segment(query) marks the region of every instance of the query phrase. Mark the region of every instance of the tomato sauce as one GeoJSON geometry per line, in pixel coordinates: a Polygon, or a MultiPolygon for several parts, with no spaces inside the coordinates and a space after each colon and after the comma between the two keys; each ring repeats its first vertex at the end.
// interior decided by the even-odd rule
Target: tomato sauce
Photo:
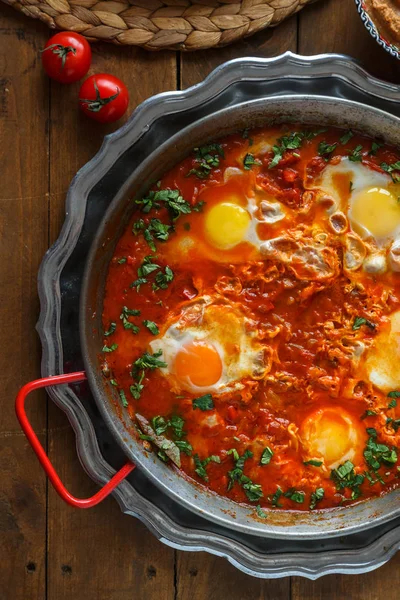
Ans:
{"type": "MultiPolygon", "coordinates": [[[[313,510],[335,507],[382,494],[399,485],[397,451],[399,444],[397,390],[379,387],[369,379],[367,356],[386,330],[392,314],[400,308],[400,280],[398,272],[389,265],[390,244],[363,237],[350,220],[352,197],[369,187],[369,175],[387,176],[389,192],[394,195],[398,170],[381,166],[393,165],[400,159],[395,150],[360,135],[332,128],[322,129],[283,126],[236,134],[195,152],[175,166],[152,188],[154,200],[138,202],[129,225],[120,239],[109,267],[103,313],[104,343],[102,358],[104,372],[128,409],[147,449],[168,462],[168,456],[136,422],[136,413],[147,419],[151,428],[179,447],[181,468],[187,476],[219,494],[254,507],[261,519],[265,509],[313,510]],[[242,377],[218,391],[200,392],[177,382],[173,361],[166,366],[166,350],[157,357],[165,367],[144,367],[140,360],[146,352],[153,358],[155,339],[166,349],[168,336],[188,308],[194,306],[202,301],[206,311],[217,304],[243,318],[243,346],[223,342],[228,331],[219,330],[223,368],[232,359],[242,377]],[[224,202],[242,208],[228,234],[250,215],[246,236],[227,249],[217,244],[219,229],[207,231],[207,218],[212,208],[224,202]],[[380,273],[345,267],[346,245],[354,234],[363,254],[379,254],[388,266],[380,273]],[[263,376],[240,372],[241,351],[263,347],[263,376]],[[178,191],[185,210],[170,207],[177,198],[157,201],[157,191],[178,191]],[[340,233],[335,232],[329,222],[335,212],[346,223],[340,233]],[[264,244],[277,240],[271,253],[264,244]],[[349,171],[334,168],[346,161],[349,171]],[[177,428],[172,425],[174,416],[181,419],[177,428]],[[195,406],[198,398],[206,404],[201,408],[195,406]]],[[[202,323],[189,323],[185,325],[203,334],[202,323]]],[[[202,343],[210,342],[206,332],[202,343]]]]}

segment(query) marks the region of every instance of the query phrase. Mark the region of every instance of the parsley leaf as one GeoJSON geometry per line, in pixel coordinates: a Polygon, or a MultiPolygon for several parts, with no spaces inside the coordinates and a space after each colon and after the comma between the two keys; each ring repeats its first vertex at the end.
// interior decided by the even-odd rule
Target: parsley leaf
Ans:
{"type": "Polygon", "coordinates": [[[400,398],[400,391],[395,390],[390,392],[389,392],[387,396],[390,398],[400,398]]]}
{"type": "Polygon", "coordinates": [[[249,154],[246,154],[243,160],[244,169],[246,170],[250,170],[253,165],[260,165],[261,163],[262,162],[257,159],[255,159],[255,158],[252,154],[248,153],[249,154]]]}
{"type": "Polygon", "coordinates": [[[376,328],[376,325],[363,317],[355,317],[354,324],[353,322],[352,330],[358,330],[360,329],[362,325],[366,325],[368,327],[372,330],[376,328]]]}
{"type": "Polygon", "coordinates": [[[257,504],[256,509],[257,516],[263,519],[266,519],[268,516],[266,512],[262,509],[260,505],[258,505],[257,504]]]}
{"type": "Polygon", "coordinates": [[[271,448],[267,446],[264,450],[261,456],[260,463],[262,465],[268,465],[270,462],[272,458],[274,453],[271,448]]]}
{"type": "Polygon", "coordinates": [[[168,422],[164,417],[160,416],[156,416],[151,419],[151,425],[156,435],[158,436],[162,434],[167,430],[168,426],[168,422]]]}
{"type": "Polygon", "coordinates": [[[125,264],[127,262],[127,258],[126,257],[122,257],[116,261],[118,262],[116,263],[121,264],[125,264]]]}
{"type": "Polygon", "coordinates": [[[155,191],[150,191],[147,196],[139,200],[135,200],[135,204],[142,206],[142,212],[148,214],[153,208],[158,210],[161,206],[165,206],[168,210],[172,219],[175,220],[182,214],[189,214],[191,210],[190,204],[184,199],[179,190],[164,189],[160,189],[155,191]]]}
{"type": "Polygon", "coordinates": [[[330,159],[331,155],[337,147],[337,143],[329,144],[325,141],[321,141],[319,144],[318,148],[318,152],[320,156],[321,156],[327,161],[330,159]]]}
{"type": "Polygon", "coordinates": [[[104,336],[107,337],[111,335],[115,332],[116,328],[116,324],[115,322],[111,322],[108,330],[104,332],[104,336]]]}
{"type": "Polygon", "coordinates": [[[134,309],[129,309],[125,306],[124,306],[120,315],[124,329],[129,330],[131,330],[134,334],[138,334],[140,330],[138,326],[129,321],[128,318],[130,316],[139,316],[140,314],[140,310],[134,309]]]}
{"type": "Polygon", "coordinates": [[[353,162],[361,162],[362,160],[362,152],[363,148],[362,145],[358,145],[349,156],[349,160],[353,162]]]}
{"type": "Polygon", "coordinates": [[[282,159],[284,154],[288,150],[299,149],[304,140],[311,140],[327,130],[325,129],[320,129],[318,130],[308,130],[300,132],[292,132],[288,135],[282,137],[277,140],[277,144],[272,147],[274,155],[270,163],[268,168],[271,169],[277,166],[282,159]]]}
{"type": "Polygon", "coordinates": [[[347,144],[353,137],[354,135],[352,131],[350,130],[347,131],[347,132],[343,134],[340,138],[340,143],[343,145],[347,144]]]}
{"type": "Polygon", "coordinates": [[[109,353],[115,351],[118,347],[118,345],[114,343],[109,347],[105,344],[102,349],[102,353],[103,352],[109,353]]]}
{"type": "Polygon", "coordinates": [[[137,273],[139,278],[141,278],[145,277],[155,271],[161,268],[160,267],[159,265],[152,262],[155,259],[157,259],[157,256],[153,255],[148,255],[146,256],[145,256],[140,267],[138,268],[137,273]]]}
{"type": "Polygon", "coordinates": [[[361,496],[360,485],[364,482],[365,476],[360,474],[356,474],[355,472],[353,463],[348,460],[337,468],[331,471],[331,478],[335,483],[338,490],[348,488],[352,490],[351,499],[356,499],[361,496]]]}
{"type": "Polygon", "coordinates": [[[136,287],[138,292],[139,290],[141,285],[148,283],[146,278],[139,278],[132,283],[130,285],[131,288],[136,287]]]}
{"type": "Polygon", "coordinates": [[[253,454],[248,448],[241,457],[236,449],[232,448],[226,453],[232,454],[235,462],[235,468],[228,472],[229,481],[228,484],[228,492],[233,486],[236,480],[242,487],[246,494],[247,498],[251,501],[256,501],[264,495],[261,485],[253,483],[249,477],[245,476],[243,472],[244,464],[246,460],[253,457],[253,454]]]}
{"type": "Polygon", "coordinates": [[[187,176],[194,175],[201,179],[207,179],[209,176],[212,170],[220,165],[220,159],[225,157],[224,151],[221,145],[216,143],[205,145],[194,149],[196,157],[196,166],[188,172],[187,176]]]}
{"type": "Polygon", "coordinates": [[[362,420],[369,416],[376,416],[377,413],[374,411],[369,409],[368,408],[362,416],[361,415],[361,420],[362,420]]]}
{"type": "Polygon", "coordinates": [[[390,173],[392,178],[393,182],[397,183],[400,182],[400,173],[399,173],[395,171],[400,171],[400,160],[396,162],[391,164],[390,164],[383,162],[380,165],[382,169],[388,173],[390,173]]]}
{"type": "Polygon", "coordinates": [[[212,455],[203,460],[200,459],[198,454],[195,454],[193,457],[195,465],[195,471],[199,477],[208,482],[208,477],[206,467],[210,462],[214,462],[219,464],[221,461],[219,456],[212,455]]]}
{"type": "Polygon", "coordinates": [[[193,399],[192,403],[193,407],[193,409],[199,408],[201,411],[205,411],[212,410],[214,407],[213,399],[211,394],[206,394],[202,396],[194,399],[193,399]]]}
{"type": "Polygon", "coordinates": [[[373,141],[372,144],[371,149],[369,153],[370,155],[374,156],[378,153],[377,152],[383,145],[384,144],[380,143],[373,141]]]}
{"type": "Polygon", "coordinates": [[[161,271],[157,273],[156,278],[155,276],[155,281],[152,286],[154,291],[156,291],[160,289],[166,289],[168,288],[168,284],[174,279],[174,274],[170,267],[166,265],[164,273],[161,271]]]}
{"type": "Polygon", "coordinates": [[[127,400],[126,397],[124,390],[120,389],[122,390],[119,390],[119,394],[121,401],[121,402],[124,407],[128,407],[129,405],[127,400]]]}
{"type": "Polygon", "coordinates": [[[185,440],[176,440],[175,443],[179,450],[189,456],[193,455],[191,454],[193,449],[190,443],[185,440]]]}
{"type": "Polygon", "coordinates": [[[154,239],[165,242],[169,239],[169,235],[173,230],[172,226],[167,224],[162,223],[159,219],[153,218],[148,222],[147,226],[143,219],[139,219],[138,221],[134,223],[132,231],[136,235],[142,231],[144,238],[153,252],[157,251],[156,250],[154,239]]]}
{"type": "Polygon", "coordinates": [[[323,463],[322,461],[311,459],[312,460],[304,461],[303,463],[304,465],[308,465],[318,467],[320,467],[323,463]]]}
{"type": "Polygon", "coordinates": [[[159,334],[159,330],[158,327],[155,322],[148,320],[143,320],[143,324],[153,335],[157,335],[159,334]]]}
{"type": "Polygon", "coordinates": [[[146,370],[153,370],[157,368],[166,368],[167,364],[158,358],[163,354],[161,349],[152,355],[146,352],[133,363],[131,373],[132,376],[135,381],[134,385],[130,387],[131,392],[135,399],[140,399],[141,392],[143,388],[142,382],[144,378],[146,370]]]}
{"type": "Polygon", "coordinates": [[[309,509],[312,510],[316,507],[316,504],[324,498],[325,493],[324,488],[317,488],[314,493],[313,491],[311,494],[310,503],[309,509]]]}
{"type": "Polygon", "coordinates": [[[397,462],[397,453],[394,448],[390,449],[389,447],[384,444],[377,443],[376,435],[370,437],[367,443],[367,445],[364,451],[364,457],[368,465],[376,472],[382,465],[382,463],[392,465],[397,462]]]}
{"type": "Polygon", "coordinates": [[[282,489],[278,486],[277,490],[274,494],[271,500],[272,506],[274,506],[278,508],[283,506],[283,505],[279,503],[279,500],[283,494],[283,493],[282,489]]]}
{"type": "Polygon", "coordinates": [[[294,502],[301,504],[304,502],[305,496],[305,492],[301,491],[297,491],[293,488],[290,489],[284,493],[284,496],[288,498],[294,502]]]}

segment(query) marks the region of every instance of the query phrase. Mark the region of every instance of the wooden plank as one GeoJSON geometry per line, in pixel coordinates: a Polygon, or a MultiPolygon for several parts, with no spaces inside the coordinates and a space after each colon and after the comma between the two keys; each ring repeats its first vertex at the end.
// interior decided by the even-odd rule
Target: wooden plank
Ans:
{"type": "Polygon", "coordinates": [[[278,27],[265,30],[258,33],[253,36],[227,47],[191,53],[181,54],[181,85],[183,89],[197,83],[203,79],[215,68],[219,65],[229,60],[240,57],[247,56],[268,57],[278,55],[288,50],[295,52],[297,45],[297,15],[280,24],[278,27]]]}
{"type": "MultiPolygon", "coordinates": [[[[161,600],[173,597],[174,577],[174,551],[158,542],[137,519],[122,514],[114,499],[109,499],[99,506],[90,510],[73,509],[65,505],[51,488],[49,492],[48,537],[48,600],[62,600],[94,598],[101,600],[145,599],[157,596],[161,600]]],[[[65,195],[71,179],[78,169],[90,159],[100,147],[104,134],[116,129],[122,122],[105,127],[89,120],[79,113],[77,101],[79,85],[67,86],[52,84],[51,97],[50,147],[51,155],[50,180],[51,203],[50,222],[51,240],[56,238],[63,220],[65,195]]],[[[176,58],[174,53],[152,54],[130,48],[120,48],[101,44],[92,46],[93,60],[91,72],[110,72],[124,80],[131,94],[130,111],[141,101],[155,93],[176,87],[176,58]]],[[[97,489],[82,470],[76,455],[74,436],[64,415],[54,407],[49,406],[49,455],[61,476],[73,493],[81,497],[89,496],[97,489]]]]}
{"type": "Polygon", "coordinates": [[[366,574],[358,575],[330,575],[322,578],[316,581],[311,581],[296,577],[292,578],[292,600],[383,600],[397,600],[399,596],[398,590],[400,583],[400,554],[378,570],[366,574]]]}
{"type": "MultiPolygon", "coordinates": [[[[242,600],[246,598],[270,598],[274,600],[288,599],[290,595],[290,579],[264,581],[250,577],[238,571],[225,560],[205,553],[199,553],[177,552],[177,600],[195,600],[228,598],[232,600],[242,600]]],[[[228,60],[243,56],[275,56],[287,50],[296,51],[297,43],[297,16],[282,23],[278,28],[265,30],[247,39],[226,48],[205,51],[181,55],[181,86],[185,88],[202,80],[217,66],[228,60]]]]}
{"type": "MultiPolygon", "coordinates": [[[[26,382],[38,376],[40,351],[37,335],[34,328],[38,315],[38,305],[36,281],[37,270],[47,246],[48,230],[48,136],[46,128],[48,113],[48,83],[41,71],[39,49],[45,39],[45,27],[36,25],[3,4],[0,16],[0,151],[1,177],[0,202],[0,318],[2,325],[2,344],[0,353],[1,397],[0,454],[1,487],[0,496],[0,588],[2,598],[12,600],[45,599],[46,480],[42,470],[15,418],[14,399],[18,389],[26,382]]],[[[27,411],[30,419],[42,443],[46,443],[46,396],[43,392],[29,397],[27,411]]]]}
{"type": "Polygon", "coordinates": [[[238,570],[224,559],[203,553],[178,552],[177,571],[177,593],[176,600],[262,600],[266,599],[275,600],[288,600],[290,596],[290,578],[271,580],[264,580],[251,577],[238,570]]]}
{"type": "Polygon", "coordinates": [[[362,23],[353,0],[321,0],[299,13],[299,53],[308,55],[313,54],[334,52],[347,54],[359,60],[365,69],[377,77],[399,83],[399,63],[375,42],[362,23]]]}

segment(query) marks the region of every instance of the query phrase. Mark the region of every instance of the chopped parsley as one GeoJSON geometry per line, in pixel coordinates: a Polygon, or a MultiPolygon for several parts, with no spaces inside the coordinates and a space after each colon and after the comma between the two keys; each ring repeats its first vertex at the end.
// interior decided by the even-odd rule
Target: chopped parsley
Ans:
{"type": "Polygon", "coordinates": [[[129,406],[124,390],[120,389],[119,392],[119,394],[121,401],[122,404],[125,408],[129,406]]]}
{"type": "Polygon", "coordinates": [[[193,457],[195,465],[195,471],[199,477],[208,482],[208,477],[206,467],[210,462],[218,463],[218,465],[221,461],[219,456],[212,455],[202,460],[200,459],[198,454],[195,454],[193,457]]]}
{"type": "Polygon", "coordinates": [[[237,481],[242,487],[246,494],[247,498],[251,501],[258,501],[264,494],[261,485],[253,483],[249,477],[245,476],[243,472],[244,464],[246,460],[253,457],[253,453],[247,449],[242,456],[239,455],[237,450],[235,448],[228,450],[228,454],[232,454],[235,462],[235,468],[228,472],[229,481],[228,484],[228,491],[232,489],[235,481],[237,481]]]}
{"type": "Polygon", "coordinates": [[[143,320],[143,324],[153,335],[157,335],[159,334],[159,330],[158,327],[155,322],[148,320],[143,320]]]}
{"type": "Polygon", "coordinates": [[[111,385],[115,387],[119,386],[118,385],[118,383],[115,379],[111,379],[110,382],[111,385]]]}
{"type": "Polygon", "coordinates": [[[267,446],[264,450],[261,456],[260,463],[260,465],[268,465],[270,462],[274,454],[271,448],[267,446]]]}
{"type": "Polygon", "coordinates": [[[353,162],[361,162],[362,160],[362,152],[363,148],[362,145],[358,145],[349,155],[349,160],[353,162]]]}
{"type": "Polygon", "coordinates": [[[256,509],[257,516],[263,519],[266,519],[268,516],[266,512],[262,509],[260,505],[258,505],[257,504],[256,509]]]}
{"type": "Polygon", "coordinates": [[[176,440],[175,443],[179,450],[189,456],[193,455],[192,454],[193,449],[190,443],[185,440],[176,440]]]}
{"type": "Polygon", "coordinates": [[[154,255],[148,255],[146,256],[145,256],[140,267],[138,268],[137,273],[139,278],[147,277],[148,275],[157,270],[161,267],[157,264],[153,263],[153,260],[158,258],[154,255]]]}
{"type": "MultiPolygon", "coordinates": [[[[400,398],[400,391],[395,390],[390,392],[389,392],[387,396],[394,399],[400,398]]],[[[396,404],[393,405],[396,406],[396,404]]]]}
{"type": "Polygon", "coordinates": [[[395,448],[390,449],[389,447],[384,444],[377,443],[376,436],[376,431],[374,436],[373,434],[369,439],[366,447],[364,451],[364,457],[367,463],[372,469],[373,471],[377,471],[383,464],[388,465],[394,465],[397,461],[397,453],[395,448]]]}
{"type": "Polygon", "coordinates": [[[368,327],[373,330],[376,328],[376,325],[363,317],[355,317],[354,322],[352,328],[352,330],[358,330],[360,329],[362,325],[366,325],[368,327]]]}
{"type": "Polygon", "coordinates": [[[107,337],[113,334],[116,330],[116,324],[115,322],[111,322],[108,330],[104,332],[104,336],[107,337]]]}
{"type": "Polygon", "coordinates": [[[331,157],[331,155],[335,150],[337,146],[337,143],[329,144],[325,141],[321,141],[319,144],[318,148],[318,152],[321,157],[323,157],[327,162],[331,157]]]}
{"type": "Polygon", "coordinates": [[[323,462],[324,461],[322,461],[311,459],[312,460],[304,461],[303,463],[304,465],[308,465],[318,467],[322,466],[323,462]]]}
{"type": "Polygon", "coordinates": [[[191,205],[184,199],[179,190],[163,189],[159,189],[157,190],[148,192],[147,196],[139,200],[135,200],[135,204],[140,206],[143,213],[148,214],[153,209],[158,209],[165,205],[168,210],[172,219],[175,220],[182,214],[189,214],[191,211],[191,205]]]}
{"type": "Polygon", "coordinates": [[[146,370],[153,370],[157,368],[166,368],[167,364],[158,358],[163,354],[161,349],[153,354],[146,352],[133,363],[132,367],[131,374],[135,382],[130,388],[131,393],[135,399],[140,399],[141,392],[144,387],[142,383],[146,370]]]}
{"type": "Polygon", "coordinates": [[[260,165],[261,163],[261,161],[260,161],[253,156],[253,155],[249,153],[247,154],[246,154],[243,161],[244,169],[246,170],[250,170],[253,165],[260,165]]]}
{"type": "Polygon", "coordinates": [[[118,345],[114,343],[109,347],[105,344],[102,349],[102,353],[103,352],[109,353],[115,351],[118,347],[118,345]]]}
{"type": "Polygon", "coordinates": [[[159,219],[153,218],[146,224],[143,219],[141,219],[134,223],[132,231],[136,235],[141,232],[142,232],[145,240],[148,244],[152,251],[155,252],[156,248],[154,240],[165,242],[169,239],[169,235],[173,230],[172,226],[167,224],[162,223],[159,219]]]}
{"type": "Polygon", "coordinates": [[[153,290],[156,291],[160,289],[167,289],[169,284],[174,278],[174,274],[170,267],[166,265],[164,272],[161,271],[157,273],[156,278],[155,276],[155,281],[152,286],[153,290]]]}
{"type": "MultiPolygon", "coordinates": [[[[187,435],[183,430],[185,422],[183,418],[177,415],[172,415],[170,419],[166,420],[163,416],[156,416],[151,419],[151,425],[157,436],[165,433],[168,429],[172,429],[174,437],[178,440],[180,440],[187,435]]],[[[191,445],[186,442],[186,443],[186,450],[191,445]]]]}
{"type": "Polygon", "coordinates": [[[310,503],[309,509],[312,510],[316,507],[316,504],[324,498],[324,494],[325,494],[324,488],[317,488],[314,493],[313,491],[311,494],[310,503]]]}
{"type": "Polygon", "coordinates": [[[288,498],[294,502],[301,504],[304,502],[305,496],[305,492],[301,491],[297,491],[293,488],[291,488],[287,491],[283,495],[288,498]]]}
{"type": "Polygon", "coordinates": [[[391,164],[389,164],[384,162],[380,164],[381,168],[388,173],[391,174],[392,179],[394,183],[399,183],[400,181],[400,160],[396,162],[391,164]]]}
{"type": "Polygon", "coordinates": [[[362,494],[360,487],[366,476],[359,474],[355,474],[354,465],[351,461],[347,460],[347,461],[331,471],[331,478],[336,485],[337,490],[341,490],[347,488],[352,491],[351,498],[353,500],[359,498],[362,494]]]}
{"type": "Polygon", "coordinates": [[[213,399],[211,394],[206,394],[202,396],[194,399],[193,399],[192,403],[193,409],[199,408],[202,411],[208,411],[213,409],[214,407],[213,399]]]}
{"type": "Polygon", "coordinates": [[[147,279],[145,278],[139,278],[134,281],[134,282],[130,284],[130,287],[136,287],[137,291],[138,293],[140,289],[140,286],[147,283],[147,279]]]}
{"type": "Polygon", "coordinates": [[[340,143],[343,145],[347,144],[353,137],[354,135],[352,131],[350,130],[349,130],[343,134],[340,138],[340,143]]]}
{"type": "Polygon", "coordinates": [[[362,416],[361,417],[361,421],[369,416],[375,416],[378,414],[373,410],[369,409],[368,408],[362,416]]]}
{"type": "Polygon", "coordinates": [[[126,257],[122,257],[116,261],[118,262],[116,263],[121,264],[125,264],[127,262],[127,258],[126,257]]]}
{"type": "Polygon", "coordinates": [[[221,145],[216,143],[205,145],[194,149],[196,160],[195,168],[193,168],[188,172],[187,176],[194,175],[201,179],[207,179],[209,176],[212,170],[220,165],[220,159],[225,157],[224,151],[221,145]]]}
{"type": "Polygon", "coordinates": [[[283,157],[284,153],[288,150],[296,149],[300,148],[304,138],[304,132],[291,132],[288,136],[284,136],[278,139],[276,145],[274,145],[272,149],[274,154],[272,161],[270,163],[268,168],[271,169],[275,167],[279,164],[283,157]]]}
{"type": "Polygon", "coordinates": [[[371,149],[369,153],[370,155],[374,156],[378,153],[377,152],[383,145],[384,144],[380,143],[373,141],[371,147],[371,149]]]}
{"type": "Polygon", "coordinates": [[[168,426],[168,422],[164,417],[160,416],[156,416],[151,419],[151,425],[156,435],[158,436],[162,434],[167,430],[168,426]]]}
{"type": "Polygon", "coordinates": [[[138,326],[129,321],[128,317],[131,316],[139,316],[140,314],[140,310],[134,309],[128,309],[125,305],[122,309],[120,316],[120,319],[122,322],[124,329],[129,330],[131,330],[134,334],[138,334],[140,330],[138,326]]]}
{"type": "Polygon", "coordinates": [[[278,486],[277,490],[272,497],[271,501],[272,505],[273,506],[278,508],[283,506],[283,505],[279,503],[279,500],[283,494],[283,493],[282,489],[278,486]]]}

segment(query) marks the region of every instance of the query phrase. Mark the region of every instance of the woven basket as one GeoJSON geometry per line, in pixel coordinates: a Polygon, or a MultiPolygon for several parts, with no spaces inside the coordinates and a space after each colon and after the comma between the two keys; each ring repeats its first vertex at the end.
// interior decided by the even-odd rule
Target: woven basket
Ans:
{"type": "Polygon", "coordinates": [[[194,50],[223,46],[270,26],[275,26],[314,0],[138,0],[107,0],[98,2],[94,0],[2,0],[29,16],[44,21],[50,28],[75,31],[81,33],[91,41],[103,40],[122,45],[132,45],[141,46],[149,50],[171,49],[176,50],[194,50]]]}

